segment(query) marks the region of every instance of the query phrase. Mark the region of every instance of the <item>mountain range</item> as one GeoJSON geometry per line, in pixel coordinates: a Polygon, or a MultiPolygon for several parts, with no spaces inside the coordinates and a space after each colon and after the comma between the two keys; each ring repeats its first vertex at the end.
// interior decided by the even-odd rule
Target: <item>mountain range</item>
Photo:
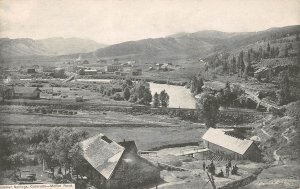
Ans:
{"type": "Polygon", "coordinates": [[[104,44],[100,44],[94,41],[89,39],[75,38],[67,38],[58,37],[54,38],[51,38],[36,40],[28,38],[11,39],[7,38],[0,38],[0,56],[10,58],[18,57],[35,56],[55,56],[68,54],[81,53],[87,53],[96,50],[105,46],[104,44]]]}
{"type": "Polygon", "coordinates": [[[80,55],[84,58],[102,58],[106,59],[115,58],[124,59],[149,60],[155,61],[172,58],[173,59],[200,57],[204,57],[216,52],[233,49],[260,41],[267,41],[275,38],[279,38],[288,35],[292,35],[300,32],[300,25],[295,25],[278,28],[272,28],[267,30],[256,32],[225,32],[210,30],[201,31],[193,33],[179,33],[160,38],[152,38],[133,41],[129,41],[117,44],[106,46],[90,40],[74,38],[70,38],[66,39],[62,38],[53,38],[41,40],[25,39],[10,39],[4,38],[0,39],[1,54],[1,58],[6,57],[37,56],[53,56],[73,59],[80,55]]]}

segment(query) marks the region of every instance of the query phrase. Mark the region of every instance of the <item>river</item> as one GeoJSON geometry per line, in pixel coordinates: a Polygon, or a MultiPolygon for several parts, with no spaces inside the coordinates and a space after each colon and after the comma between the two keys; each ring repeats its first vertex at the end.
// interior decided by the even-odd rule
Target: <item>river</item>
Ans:
{"type": "MultiPolygon", "coordinates": [[[[174,108],[190,108],[192,109],[196,107],[196,101],[188,89],[183,86],[171,85],[165,84],[161,84],[150,82],[149,82],[152,95],[156,92],[159,94],[160,92],[164,90],[168,93],[169,97],[169,107],[174,108]]],[[[77,81],[90,82],[105,83],[110,82],[110,79],[77,79],[77,81]]]]}
{"type": "Polygon", "coordinates": [[[184,108],[195,108],[196,106],[196,101],[188,89],[183,86],[170,85],[166,84],[161,84],[149,82],[152,95],[156,92],[159,94],[160,92],[164,90],[168,93],[169,97],[169,107],[174,108],[179,108],[177,107],[184,108]]]}

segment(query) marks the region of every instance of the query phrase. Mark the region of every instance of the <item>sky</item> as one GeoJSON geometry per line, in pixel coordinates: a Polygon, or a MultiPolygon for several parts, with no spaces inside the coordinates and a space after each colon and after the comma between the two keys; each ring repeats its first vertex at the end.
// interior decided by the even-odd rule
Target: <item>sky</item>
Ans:
{"type": "Polygon", "coordinates": [[[162,37],[180,32],[195,32],[203,30],[217,30],[227,32],[239,32],[258,31],[268,29],[272,27],[280,27],[290,25],[300,25],[300,0],[0,0],[0,37],[17,38],[29,38],[38,39],[54,37],[73,37],[88,38],[108,45],[133,40],[162,37]]]}

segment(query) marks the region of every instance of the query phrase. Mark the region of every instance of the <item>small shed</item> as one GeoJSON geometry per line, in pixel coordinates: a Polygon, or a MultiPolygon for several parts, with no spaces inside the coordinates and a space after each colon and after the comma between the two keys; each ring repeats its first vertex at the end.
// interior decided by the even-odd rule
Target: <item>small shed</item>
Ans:
{"type": "Polygon", "coordinates": [[[257,162],[261,161],[261,151],[255,143],[251,140],[238,138],[232,135],[226,134],[225,130],[219,129],[209,128],[206,132],[202,137],[204,143],[209,150],[227,159],[246,159],[257,162]]]}
{"type": "MultiPolygon", "coordinates": [[[[114,189],[133,188],[137,188],[151,183],[155,183],[160,180],[160,170],[151,163],[137,154],[125,149],[124,147],[102,134],[99,134],[86,140],[81,142],[80,145],[84,159],[86,160],[89,166],[86,172],[81,174],[85,174],[92,185],[97,188],[114,189]]],[[[126,146],[129,143],[121,143],[126,146]]]]}
{"type": "Polygon", "coordinates": [[[29,99],[38,99],[40,98],[40,94],[41,90],[39,88],[35,87],[14,87],[13,91],[14,97],[14,98],[29,99]]]}

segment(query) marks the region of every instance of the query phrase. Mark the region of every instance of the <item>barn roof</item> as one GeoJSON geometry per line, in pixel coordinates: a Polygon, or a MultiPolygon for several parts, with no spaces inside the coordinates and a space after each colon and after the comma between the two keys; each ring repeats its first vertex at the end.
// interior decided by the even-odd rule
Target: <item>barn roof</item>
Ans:
{"type": "Polygon", "coordinates": [[[219,91],[225,88],[226,86],[226,84],[222,82],[217,81],[213,81],[211,82],[204,82],[204,85],[202,86],[203,90],[205,88],[213,90],[219,91]]]}
{"type": "Polygon", "coordinates": [[[242,155],[246,152],[253,142],[252,140],[242,139],[241,139],[225,134],[225,132],[220,129],[209,128],[206,132],[202,137],[202,139],[214,144],[230,150],[234,152],[238,153],[242,155]]]}
{"type": "Polygon", "coordinates": [[[40,90],[40,89],[36,87],[14,87],[14,92],[20,94],[33,93],[37,90],[41,91],[40,90]]]}
{"type": "Polygon", "coordinates": [[[83,155],[86,160],[103,176],[107,179],[110,179],[125,149],[125,148],[121,146],[115,142],[111,140],[104,135],[100,134],[95,136],[81,142],[80,145],[83,151],[83,155]]]}

